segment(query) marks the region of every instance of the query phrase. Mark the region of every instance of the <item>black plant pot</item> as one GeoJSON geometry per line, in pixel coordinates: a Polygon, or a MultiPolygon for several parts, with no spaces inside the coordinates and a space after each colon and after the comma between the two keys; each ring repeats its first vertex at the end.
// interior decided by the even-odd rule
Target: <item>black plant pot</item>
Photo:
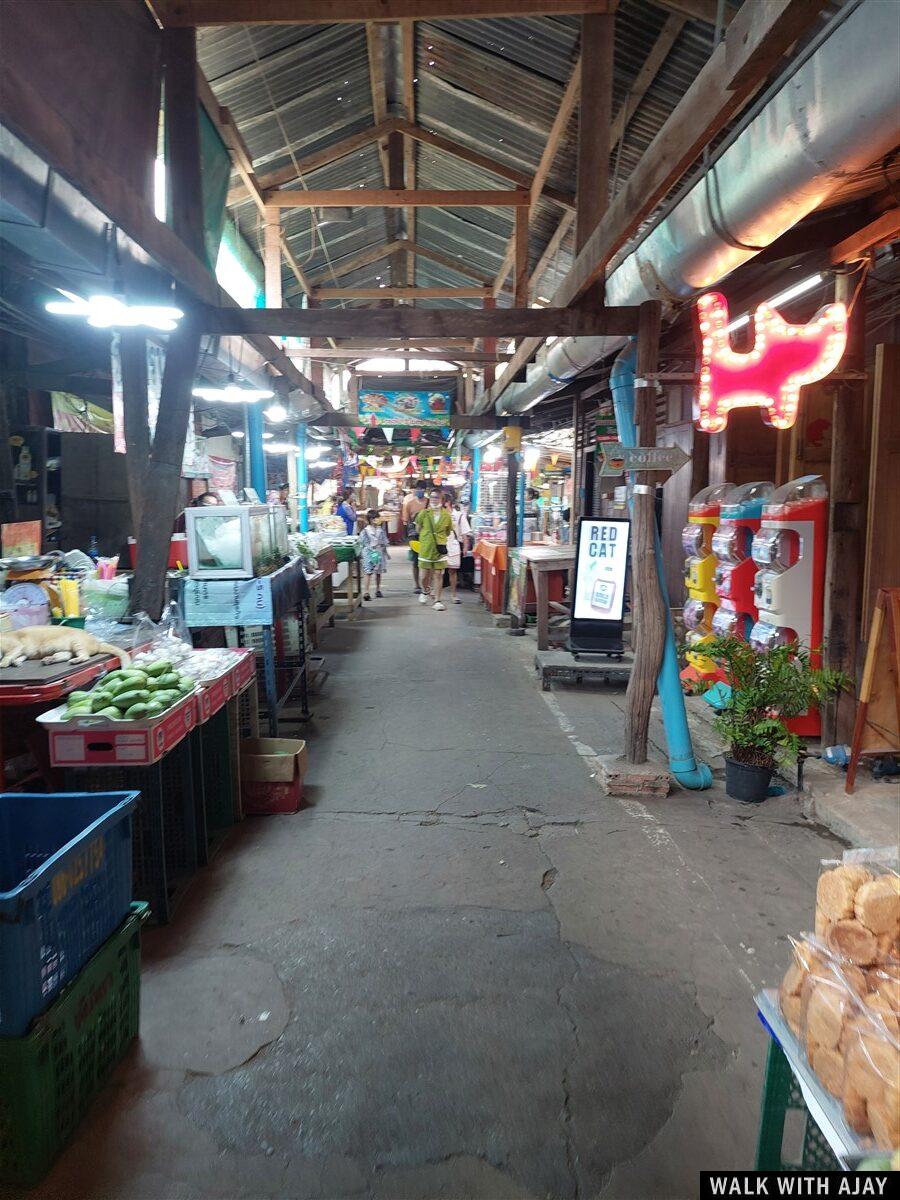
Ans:
{"type": "Polygon", "coordinates": [[[726,756],[726,794],[732,798],[747,803],[759,803],[766,799],[774,768],[757,766],[743,763],[726,756]]]}

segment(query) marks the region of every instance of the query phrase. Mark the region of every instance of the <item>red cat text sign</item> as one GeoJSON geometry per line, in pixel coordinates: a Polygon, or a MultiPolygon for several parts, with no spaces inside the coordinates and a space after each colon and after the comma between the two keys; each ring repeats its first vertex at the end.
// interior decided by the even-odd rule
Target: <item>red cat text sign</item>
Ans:
{"type": "Polygon", "coordinates": [[[722,293],[712,292],[698,298],[697,307],[702,347],[699,394],[698,426],[711,434],[725,429],[730,410],[737,407],[760,406],[764,421],[778,429],[790,428],[796,420],[800,388],[823,378],[832,372],[843,355],[847,337],[847,311],[844,304],[836,303],[823,307],[807,325],[789,325],[767,304],[759,305],[755,313],[755,343],[752,350],[742,354],[732,350],[728,331],[729,317],[727,302],[722,293]]]}

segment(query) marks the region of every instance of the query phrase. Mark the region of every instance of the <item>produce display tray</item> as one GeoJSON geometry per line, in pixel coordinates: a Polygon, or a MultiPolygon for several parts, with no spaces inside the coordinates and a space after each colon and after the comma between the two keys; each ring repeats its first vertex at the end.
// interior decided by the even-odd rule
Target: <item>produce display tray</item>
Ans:
{"type": "Polygon", "coordinates": [[[55,767],[114,765],[148,765],[156,762],[183,739],[199,720],[198,692],[187,695],[164,713],[152,717],[126,721],[90,714],[63,719],[64,707],[57,707],[39,715],[36,720],[47,730],[51,765],[55,767]]]}
{"type": "Polygon", "coordinates": [[[780,1010],[777,991],[773,989],[765,989],[756,996],[755,1000],[761,1022],[769,1034],[781,1047],[800,1088],[810,1114],[840,1163],[848,1169],[853,1169],[860,1159],[879,1152],[873,1149],[871,1142],[862,1139],[846,1124],[841,1105],[823,1086],[807,1061],[804,1050],[788,1026],[780,1010]]]}

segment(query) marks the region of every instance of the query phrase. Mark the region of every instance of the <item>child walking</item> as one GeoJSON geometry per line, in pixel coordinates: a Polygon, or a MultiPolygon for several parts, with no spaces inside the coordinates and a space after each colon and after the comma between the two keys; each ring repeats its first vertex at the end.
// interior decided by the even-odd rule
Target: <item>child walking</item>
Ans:
{"type": "Polygon", "coordinates": [[[386,564],[389,557],[387,536],[383,525],[377,523],[379,514],[376,509],[368,509],[366,516],[366,524],[360,535],[362,555],[362,569],[365,577],[364,594],[364,601],[371,601],[371,577],[375,576],[376,598],[382,598],[381,579],[387,568],[386,564]]]}

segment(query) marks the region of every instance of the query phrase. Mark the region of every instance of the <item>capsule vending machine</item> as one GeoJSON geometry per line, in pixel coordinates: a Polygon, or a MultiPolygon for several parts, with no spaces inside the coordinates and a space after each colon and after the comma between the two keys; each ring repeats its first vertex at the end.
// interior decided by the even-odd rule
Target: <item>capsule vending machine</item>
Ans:
{"type": "MultiPolygon", "coordinates": [[[[713,552],[713,538],[719,524],[721,504],[733,487],[730,483],[709,486],[697,493],[689,504],[688,521],[682,532],[682,543],[685,554],[685,585],[689,596],[682,611],[689,646],[697,646],[713,636],[712,622],[718,603],[715,585],[716,558],[713,552]]],[[[689,666],[682,673],[682,680],[714,677],[717,672],[715,663],[701,653],[690,650],[686,656],[689,666]]]]}
{"type": "Polygon", "coordinates": [[[719,604],[712,619],[712,632],[720,636],[734,636],[747,641],[758,616],[754,588],[757,566],[752,557],[752,541],[760,526],[764,504],[768,502],[774,490],[772,482],[758,481],[735,487],[721,503],[719,526],[712,538],[712,550],[716,560],[714,582],[719,604]]]}
{"type": "MultiPolygon", "coordinates": [[[[820,666],[823,634],[825,568],[828,521],[828,498],[826,484],[820,476],[810,475],[793,480],[774,491],[764,507],[760,528],[753,540],[752,557],[758,568],[754,585],[758,618],[750,633],[750,643],[760,651],[778,644],[797,642],[809,651],[812,666],[820,666]]],[[[811,710],[787,723],[793,732],[806,737],[818,736],[822,730],[818,709],[811,710]]]]}

